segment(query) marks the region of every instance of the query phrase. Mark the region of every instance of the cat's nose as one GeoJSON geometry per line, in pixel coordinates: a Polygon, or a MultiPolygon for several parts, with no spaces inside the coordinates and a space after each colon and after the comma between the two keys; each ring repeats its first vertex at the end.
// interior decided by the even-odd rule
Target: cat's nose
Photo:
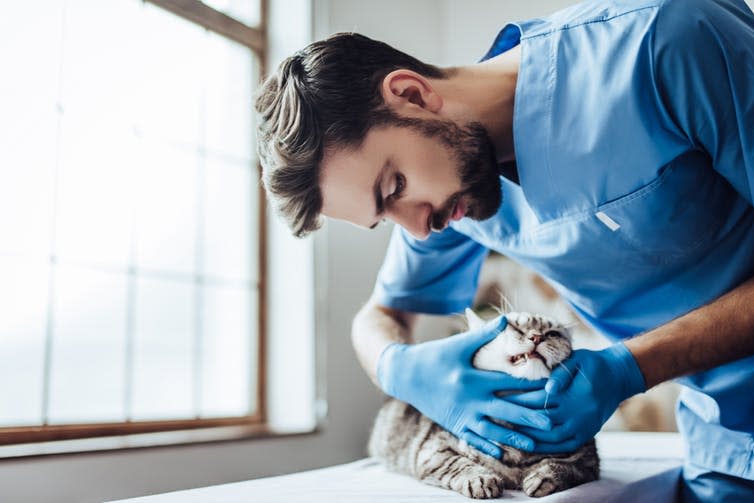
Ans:
{"type": "Polygon", "coordinates": [[[533,342],[535,346],[541,343],[542,339],[542,336],[538,334],[536,334],[529,337],[529,339],[533,342]]]}

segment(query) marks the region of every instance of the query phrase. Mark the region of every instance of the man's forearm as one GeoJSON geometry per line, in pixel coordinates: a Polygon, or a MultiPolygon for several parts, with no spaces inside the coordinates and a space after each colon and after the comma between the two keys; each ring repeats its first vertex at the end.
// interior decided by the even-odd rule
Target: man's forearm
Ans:
{"type": "Polygon", "coordinates": [[[352,342],[360,363],[371,380],[376,383],[376,369],[379,358],[385,347],[394,342],[412,343],[412,329],[415,318],[414,314],[381,307],[371,299],[355,316],[352,326],[352,342]]]}
{"type": "Polygon", "coordinates": [[[648,388],[667,380],[705,370],[745,357],[754,355],[754,277],[738,287],[712,302],[651,331],[626,341],[625,345],[633,354],[644,376],[648,388]]]}

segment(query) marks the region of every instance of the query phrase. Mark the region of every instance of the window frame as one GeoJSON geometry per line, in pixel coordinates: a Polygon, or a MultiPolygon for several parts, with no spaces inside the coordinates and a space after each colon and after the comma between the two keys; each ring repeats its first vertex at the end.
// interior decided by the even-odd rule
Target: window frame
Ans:
{"type": "MultiPolygon", "coordinates": [[[[179,419],[76,424],[0,427],[0,458],[22,457],[75,452],[83,452],[222,441],[280,435],[267,425],[266,366],[267,306],[267,231],[265,194],[261,184],[257,184],[258,261],[257,332],[258,341],[257,350],[256,409],[253,414],[235,417],[179,419]]],[[[143,0],[248,48],[254,53],[260,78],[265,77],[268,47],[267,25],[268,17],[268,0],[259,0],[259,26],[252,27],[197,0],[143,0]]],[[[255,160],[257,180],[261,179],[261,164],[255,160]]]]}

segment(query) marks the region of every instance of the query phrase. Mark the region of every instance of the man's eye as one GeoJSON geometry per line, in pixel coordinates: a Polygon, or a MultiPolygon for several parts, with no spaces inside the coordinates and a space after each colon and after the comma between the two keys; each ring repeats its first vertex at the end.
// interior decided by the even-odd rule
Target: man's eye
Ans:
{"type": "Polygon", "coordinates": [[[399,198],[405,188],[405,177],[401,174],[395,174],[395,188],[393,192],[388,196],[388,199],[393,200],[399,198]]]}

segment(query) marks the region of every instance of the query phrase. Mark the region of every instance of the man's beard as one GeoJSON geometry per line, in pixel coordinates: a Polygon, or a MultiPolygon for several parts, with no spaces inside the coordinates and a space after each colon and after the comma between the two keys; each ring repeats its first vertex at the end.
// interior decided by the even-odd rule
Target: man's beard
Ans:
{"type": "MultiPolygon", "coordinates": [[[[484,220],[496,214],[502,202],[502,196],[496,157],[494,146],[487,132],[479,122],[470,122],[462,127],[448,120],[447,125],[450,142],[445,142],[455,153],[459,161],[459,174],[462,186],[462,193],[466,198],[468,205],[466,216],[476,220],[484,220]]],[[[454,204],[447,210],[452,212],[454,204]]]]}
{"type": "Polygon", "coordinates": [[[458,172],[461,183],[461,190],[449,197],[445,204],[430,217],[430,227],[434,230],[440,230],[447,224],[458,201],[462,196],[467,206],[466,216],[476,220],[484,220],[496,214],[502,202],[502,197],[494,145],[487,132],[479,122],[469,122],[461,126],[450,120],[406,118],[393,115],[390,121],[394,125],[413,129],[430,138],[437,138],[454,154],[459,165],[458,172]]]}

